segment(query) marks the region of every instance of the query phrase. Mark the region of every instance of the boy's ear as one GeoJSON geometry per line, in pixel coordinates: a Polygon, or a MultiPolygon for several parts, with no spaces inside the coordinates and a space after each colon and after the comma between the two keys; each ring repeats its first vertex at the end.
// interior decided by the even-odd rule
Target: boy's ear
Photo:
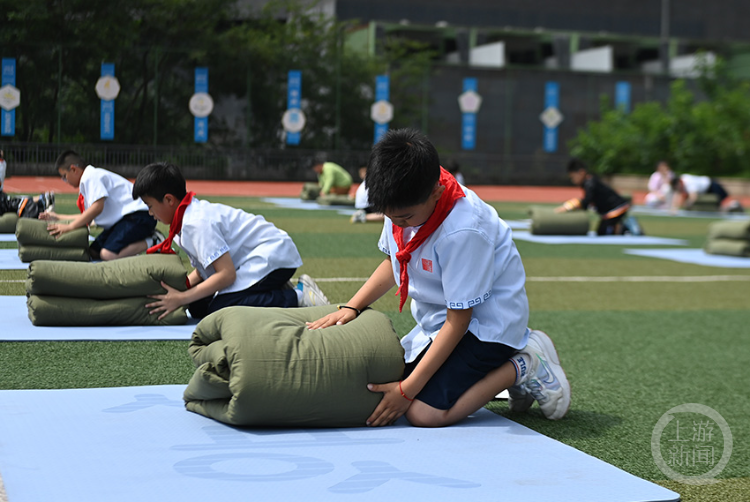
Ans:
{"type": "Polygon", "coordinates": [[[170,206],[171,207],[176,207],[181,202],[174,195],[167,193],[164,197],[163,202],[170,206]]]}

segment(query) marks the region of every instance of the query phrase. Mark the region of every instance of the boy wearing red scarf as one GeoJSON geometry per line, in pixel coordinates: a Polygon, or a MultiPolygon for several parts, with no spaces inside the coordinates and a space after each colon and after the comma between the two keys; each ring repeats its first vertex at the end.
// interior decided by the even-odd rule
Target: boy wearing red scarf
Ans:
{"type": "Polygon", "coordinates": [[[391,130],[374,147],[369,161],[367,178],[370,204],[386,216],[378,247],[388,256],[347,304],[334,313],[308,324],[311,330],[349,322],[394,286],[398,286],[401,309],[408,294],[412,299],[411,310],[417,326],[401,340],[405,350],[406,368],[402,381],[368,386],[371,391],[383,393],[383,398],[366,423],[372,426],[389,425],[403,415],[415,426],[438,427],[456,423],[482,407],[502,390],[509,389],[511,411],[525,411],[537,400],[547,418],[558,419],[565,415],[570,405],[570,387],[551,341],[545,333],[527,329],[528,303],[525,291],[525,272],[507,224],[500,219],[494,209],[479,199],[471,190],[461,187],[449,173],[441,168],[437,152],[428,139],[415,130],[391,130]]]}
{"type": "Polygon", "coordinates": [[[185,181],[178,167],[167,163],[156,163],[147,166],[138,173],[132,192],[133,199],[141,198],[155,219],[169,225],[169,234],[164,242],[149,248],[147,252],[173,253],[171,246],[173,241],[184,250],[195,269],[188,275],[188,290],[181,292],[161,282],[167,294],[152,296],[156,301],[145,306],[160,318],[186,304],[192,317],[201,318],[222,308],[237,305],[264,307],[292,307],[328,304],[328,300],[309,276],[302,275],[296,288],[288,282],[302,261],[295,245],[288,234],[260,216],[221,204],[204,201],[194,197],[194,192],[187,192],[185,181]]]}

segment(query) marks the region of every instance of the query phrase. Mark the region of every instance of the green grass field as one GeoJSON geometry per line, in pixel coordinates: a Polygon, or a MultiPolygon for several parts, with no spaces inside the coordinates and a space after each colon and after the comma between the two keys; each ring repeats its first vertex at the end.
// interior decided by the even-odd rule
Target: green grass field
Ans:
{"type": "MultiPolygon", "coordinates": [[[[636,475],[679,492],[685,501],[748,500],[750,489],[750,420],[750,394],[747,390],[747,369],[750,365],[750,269],[719,269],[626,255],[621,246],[549,245],[518,242],[529,280],[527,286],[531,310],[530,327],[546,331],[554,339],[573,389],[573,401],[568,417],[556,423],[545,420],[537,406],[525,414],[512,414],[501,400],[487,405],[491,410],[636,475]],[[733,438],[733,451],[716,484],[696,487],[671,481],[658,469],[651,452],[652,431],[664,412],[685,403],[699,403],[713,408],[728,422],[733,438]],[[550,280],[567,277],[642,277],[647,276],[733,276],[734,280],[635,282],[550,280]]],[[[187,383],[194,368],[187,354],[187,342],[5,342],[0,344],[0,389],[73,388],[187,383]]],[[[264,216],[291,234],[305,262],[298,272],[312,275],[333,303],[347,301],[383,257],[376,247],[381,225],[351,225],[346,217],[331,211],[302,211],[276,208],[257,199],[208,198],[213,201],[227,203],[264,216]]],[[[648,235],[688,239],[690,247],[701,247],[711,219],[638,217],[648,235]]],[[[674,415],[682,424],[669,423],[660,442],[663,459],[669,458],[672,439],[678,432],[695,443],[702,415],[688,414],[674,415]]],[[[409,312],[397,313],[397,298],[390,293],[373,306],[389,315],[401,336],[414,325],[409,312]]],[[[0,295],[22,295],[25,271],[0,271],[0,295]]],[[[505,219],[525,219],[526,204],[496,203],[497,212],[505,219]]],[[[698,445],[712,450],[716,462],[723,453],[722,433],[714,426],[712,439],[698,445]]],[[[74,212],[73,196],[59,195],[59,212],[74,212]]],[[[684,474],[707,472],[710,461],[704,455],[703,464],[684,474]]],[[[16,247],[1,242],[0,247],[16,247]]]]}

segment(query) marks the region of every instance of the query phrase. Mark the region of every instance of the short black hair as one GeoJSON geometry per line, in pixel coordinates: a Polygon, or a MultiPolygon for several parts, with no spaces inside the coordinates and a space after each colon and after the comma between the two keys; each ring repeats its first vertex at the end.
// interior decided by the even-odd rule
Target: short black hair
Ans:
{"type": "Polygon", "coordinates": [[[571,158],[567,165],[567,173],[573,172],[577,172],[583,170],[587,172],[589,171],[586,163],[578,158],[571,158]]]}
{"type": "Polygon", "coordinates": [[[55,174],[57,175],[59,170],[62,169],[68,171],[72,165],[75,165],[84,169],[85,169],[86,165],[83,160],[81,156],[76,152],[72,150],[66,150],[59,155],[55,163],[55,174]]]}
{"type": "Polygon", "coordinates": [[[368,162],[367,181],[369,204],[377,212],[400,209],[423,203],[428,199],[440,177],[440,163],[437,151],[428,138],[415,129],[395,129],[387,132],[373,148],[368,162]]]}
{"type": "Polygon", "coordinates": [[[143,168],[138,174],[134,183],[132,194],[134,200],[144,196],[151,197],[159,201],[163,200],[166,194],[170,194],[181,200],[186,196],[186,182],[181,172],[178,167],[170,163],[162,162],[150,164],[143,168]]]}

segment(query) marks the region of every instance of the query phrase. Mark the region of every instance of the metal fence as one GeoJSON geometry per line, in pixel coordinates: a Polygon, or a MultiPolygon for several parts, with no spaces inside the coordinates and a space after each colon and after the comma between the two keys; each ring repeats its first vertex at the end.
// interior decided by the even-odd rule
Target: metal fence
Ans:
{"type": "MultiPolygon", "coordinates": [[[[315,159],[322,156],[345,167],[356,181],[358,168],[367,164],[370,151],[330,151],[278,149],[257,149],[173,146],[151,147],[147,146],[80,144],[71,147],[89,164],[104,168],[128,177],[135,177],[140,169],[153,162],[169,162],[178,165],[187,179],[278,181],[314,181],[316,175],[311,169],[315,159]]],[[[457,162],[469,184],[531,184],[542,185],[567,183],[564,173],[565,157],[546,154],[513,156],[463,152],[440,155],[443,162],[449,158],[457,162]]],[[[0,143],[8,165],[7,176],[55,176],[54,164],[57,158],[68,146],[43,143],[0,143]]]]}

